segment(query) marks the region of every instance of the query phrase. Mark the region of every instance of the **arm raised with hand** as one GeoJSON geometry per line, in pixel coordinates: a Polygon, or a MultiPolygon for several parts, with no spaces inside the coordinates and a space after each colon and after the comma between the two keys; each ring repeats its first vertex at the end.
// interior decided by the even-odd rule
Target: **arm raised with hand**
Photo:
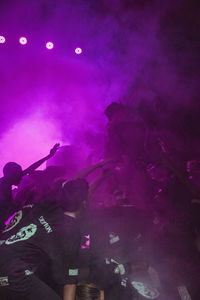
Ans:
{"type": "Polygon", "coordinates": [[[36,170],[41,165],[50,158],[53,157],[59,148],[60,144],[58,143],[53,146],[53,147],[50,151],[49,155],[48,155],[45,157],[34,163],[26,169],[23,171],[23,175],[29,174],[36,170]]]}

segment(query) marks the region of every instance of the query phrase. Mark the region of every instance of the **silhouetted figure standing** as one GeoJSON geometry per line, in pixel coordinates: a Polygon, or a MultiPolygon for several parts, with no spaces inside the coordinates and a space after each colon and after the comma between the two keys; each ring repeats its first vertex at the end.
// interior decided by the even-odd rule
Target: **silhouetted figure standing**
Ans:
{"type": "Polygon", "coordinates": [[[4,166],[3,171],[4,176],[0,180],[0,230],[2,230],[5,222],[11,214],[12,212],[12,185],[18,185],[22,179],[23,173],[21,166],[14,162],[9,162],[4,166]]]}
{"type": "Polygon", "coordinates": [[[51,150],[48,156],[45,157],[33,164],[29,167],[23,171],[21,166],[18,164],[14,162],[9,162],[4,166],[3,171],[4,177],[0,178],[0,233],[4,227],[6,221],[11,215],[15,210],[12,195],[12,185],[18,186],[23,176],[29,174],[39,167],[39,166],[54,155],[59,147],[59,144],[55,144],[53,148],[51,150]]]}

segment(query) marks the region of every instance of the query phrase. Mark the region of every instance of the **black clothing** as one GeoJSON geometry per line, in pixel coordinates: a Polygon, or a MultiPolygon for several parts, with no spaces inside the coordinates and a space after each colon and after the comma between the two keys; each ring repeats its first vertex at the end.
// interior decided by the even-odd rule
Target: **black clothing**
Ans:
{"type": "Polygon", "coordinates": [[[12,190],[11,186],[3,176],[1,179],[0,177],[0,231],[3,229],[5,221],[6,221],[11,214],[12,212],[12,190]]]}
{"type": "MultiPolygon", "coordinates": [[[[102,290],[104,290],[105,300],[121,300],[128,299],[133,300],[137,294],[128,281],[129,272],[130,268],[129,261],[133,256],[139,255],[138,249],[143,239],[143,233],[144,229],[139,227],[141,214],[137,217],[137,222],[136,221],[136,216],[132,221],[132,216],[137,215],[129,208],[117,207],[107,209],[89,212],[82,220],[81,230],[82,232],[82,248],[80,254],[82,268],[89,268],[90,272],[87,280],[94,283],[102,290]],[[138,221],[137,227],[132,226],[133,220],[136,224],[138,221]]],[[[145,227],[144,222],[143,220],[143,227],[145,227]]]]}
{"type": "MultiPolygon", "coordinates": [[[[6,277],[9,285],[5,287],[10,290],[24,291],[30,295],[29,284],[30,279],[33,275],[37,275],[37,271],[45,269],[48,262],[49,273],[52,274],[52,282],[61,286],[65,284],[75,284],[78,273],[77,266],[77,260],[80,244],[80,239],[79,230],[75,219],[66,216],[60,208],[52,204],[51,205],[35,206],[29,205],[17,213],[14,217],[15,220],[10,222],[1,235],[0,258],[0,278],[6,277]]],[[[38,280],[38,290],[41,284],[38,280]]],[[[33,299],[31,295],[28,299],[33,299]]],[[[40,299],[38,295],[36,298],[40,299]]]]}
{"type": "Polygon", "coordinates": [[[44,283],[44,282],[34,275],[30,275],[32,276],[27,277],[25,282],[23,284],[22,280],[24,280],[22,278],[20,283],[18,280],[17,284],[10,289],[10,287],[5,286],[1,287],[0,285],[0,295],[2,300],[47,300],[45,299],[52,300],[61,300],[62,298],[57,295],[54,290],[44,283]],[[19,289],[20,284],[23,288],[19,289]]]}

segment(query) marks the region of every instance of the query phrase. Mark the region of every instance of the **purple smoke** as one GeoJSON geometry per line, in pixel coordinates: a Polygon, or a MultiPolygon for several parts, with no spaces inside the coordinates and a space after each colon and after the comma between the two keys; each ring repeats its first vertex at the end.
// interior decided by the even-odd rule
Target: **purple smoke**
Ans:
{"type": "Polygon", "coordinates": [[[17,161],[24,167],[47,152],[56,141],[60,141],[64,144],[80,144],[87,155],[94,153],[97,160],[102,157],[104,142],[104,136],[106,121],[103,112],[106,106],[113,101],[117,101],[136,106],[142,101],[151,105],[155,99],[162,99],[167,105],[169,112],[179,108],[186,109],[196,100],[199,90],[198,80],[200,73],[197,45],[199,22],[195,1],[183,1],[179,4],[169,0],[161,5],[157,0],[145,1],[99,1],[95,2],[78,0],[74,1],[40,1],[29,3],[23,0],[18,3],[11,1],[2,1],[0,5],[0,21],[1,35],[6,36],[6,43],[0,46],[1,60],[0,80],[1,84],[1,122],[0,126],[1,168],[8,160],[17,161]],[[26,36],[29,41],[25,48],[19,47],[18,39],[19,35],[26,36]],[[48,40],[52,40],[56,46],[53,50],[47,52],[44,46],[48,40]],[[74,49],[80,44],[84,50],[84,55],[74,55],[74,49]]]}

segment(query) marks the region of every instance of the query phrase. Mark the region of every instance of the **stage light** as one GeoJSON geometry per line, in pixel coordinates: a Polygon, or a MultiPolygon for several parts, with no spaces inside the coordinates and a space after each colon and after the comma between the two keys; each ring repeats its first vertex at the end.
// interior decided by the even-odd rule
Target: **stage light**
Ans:
{"type": "Polygon", "coordinates": [[[5,43],[6,40],[4,36],[0,36],[0,43],[3,43],[1,44],[5,43]]]}
{"type": "Polygon", "coordinates": [[[82,49],[78,47],[75,49],[75,53],[77,54],[81,54],[82,53],[82,49]]]}
{"type": "Polygon", "coordinates": [[[46,44],[46,48],[50,50],[53,49],[54,45],[52,42],[47,42],[46,44]]]}
{"type": "Polygon", "coordinates": [[[27,44],[27,40],[26,37],[22,37],[19,39],[19,43],[23,45],[27,44]]]}

